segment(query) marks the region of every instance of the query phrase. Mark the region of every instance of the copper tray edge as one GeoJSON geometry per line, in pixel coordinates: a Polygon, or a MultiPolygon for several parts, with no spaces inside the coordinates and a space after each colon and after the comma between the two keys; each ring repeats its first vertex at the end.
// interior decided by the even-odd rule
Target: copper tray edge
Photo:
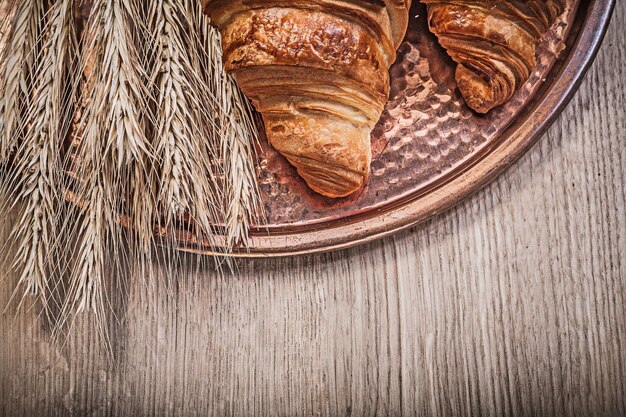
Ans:
{"type": "MultiPolygon", "coordinates": [[[[574,39],[570,39],[566,54],[559,58],[550,75],[551,80],[533,100],[535,104],[527,109],[526,116],[519,116],[500,136],[504,139],[483,151],[483,156],[476,158],[474,163],[434,187],[434,191],[419,194],[378,216],[348,221],[341,225],[325,229],[308,231],[304,234],[294,234],[273,236],[269,233],[264,235],[258,231],[250,238],[248,250],[241,249],[230,254],[197,248],[190,244],[178,246],[181,251],[190,253],[238,258],[271,258],[322,253],[351,248],[378,240],[415,226],[435,215],[448,211],[493,181],[531,149],[558,118],[578,90],[599,51],[607,31],[617,0],[593,0],[586,8],[585,17],[574,39]]],[[[182,238],[182,242],[194,240],[182,238]]]]}

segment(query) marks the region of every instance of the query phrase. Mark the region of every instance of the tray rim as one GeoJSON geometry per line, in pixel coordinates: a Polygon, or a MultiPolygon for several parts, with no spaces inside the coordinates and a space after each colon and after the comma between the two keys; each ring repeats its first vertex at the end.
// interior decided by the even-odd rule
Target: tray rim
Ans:
{"type": "Polygon", "coordinates": [[[442,182],[385,208],[385,213],[337,223],[334,227],[295,232],[291,231],[280,234],[280,227],[264,232],[258,228],[249,239],[250,249],[240,249],[230,254],[200,249],[191,235],[179,237],[179,250],[191,253],[242,258],[272,258],[323,253],[355,247],[381,239],[416,226],[435,215],[448,211],[496,179],[531,149],[560,116],[578,90],[599,51],[609,26],[617,0],[592,0],[588,2],[582,0],[578,14],[586,7],[585,15],[577,34],[566,54],[560,58],[560,67],[555,74],[550,73],[550,85],[534,97],[534,104],[523,116],[516,118],[500,136],[503,140],[495,141],[493,145],[486,148],[474,159],[474,163],[442,182]]]}

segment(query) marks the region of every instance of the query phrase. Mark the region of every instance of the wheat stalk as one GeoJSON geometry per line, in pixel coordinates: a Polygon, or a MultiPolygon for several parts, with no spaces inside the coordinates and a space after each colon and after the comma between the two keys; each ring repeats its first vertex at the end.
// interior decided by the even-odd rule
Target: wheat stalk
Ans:
{"type": "Polygon", "coordinates": [[[69,127],[68,84],[68,78],[72,73],[71,68],[75,51],[74,13],[72,0],[56,0],[46,15],[46,22],[42,32],[41,53],[32,72],[33,94],[32,106],[23,113],[23,121],[29,127],[24,133],[23,141],[16,152],[14,163],[6,182],[10,188],[19,190],[16,201],[23,202],[23,207],[11,236],[17,244],[17,251],[13,265],[20,272],[18,287],[25,288],[24,296],[31,292],[43,300],[44,309],[47,305],[46,296],[50,275],[59,257],[53,257],[57,245],[59,213],[62,197],[60,192],[61,158],[61,145],[65,138],[69,127]]]}

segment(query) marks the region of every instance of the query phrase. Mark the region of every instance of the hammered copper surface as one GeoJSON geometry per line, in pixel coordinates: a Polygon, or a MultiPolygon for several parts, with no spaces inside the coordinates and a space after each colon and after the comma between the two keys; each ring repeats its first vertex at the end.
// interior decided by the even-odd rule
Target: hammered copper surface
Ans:
{"type": "Polygon", "coordinates": [[[392,94],[386,110],[372,137],[374,152],[371,179],[363,191],[356,196],[341,200],[332,200],[319,196],[309,189],[284,159],[267,145],[263,146],[259,177],[270,228],[296,228],[304,224],[320,224],[386,206],[404,195],[417,193],[442,177],[448,175],[473,157],[498,136],[523,107],[527,100],[539,86],[563,47],[562,40],[575,13],[577,2],[571,1],[567,11],[540,48],[538,66],[534,76],[513,101],[485,117],[475,114],[465,105],[454,80],[454,65],[437,43],[436,38],[428,31],[425,7],[416,1],[411,12],[412,17],[407,37],[399,50],[398,60],[392,69],[392,94]]]}
{"type": "MultiPolygon", "coordinates": [[[[263,140],[260,146],[259,180],[268,223],[254,230],[249,250],[241,255],[262,256],[309,252],[348,246],[387,234],[421,220],[459,200],[470,189],[444,190],[442,186],[484,159],[499,146],[505,149],[511,133],[506,130],[522,115],[545,112],[546,117],[538,117],[542,124],[548,123],[548,115],[557,109],[530,105],[538,91],[550,89],[551,73],[559,57],[584,30],[591,32],[590,43],[600,37],[607,22],[598,18],[590,22],[589,15],[612,7],[612,0],[585,1],[569,0],[567,10],[544,40],[538,51],[538,65],[531,79],[508,104],[484,116],[477,115],[465,105],[454,80],[454,65],[428,30],[425,7],[416,1],[411,11],[411,21],[407,36],[398,53],[398,61],[391,70],[392,92],[386,111],[372,135],[374,154],[371,180],[358,195],[340,200],[329,199],[316,194],[307,187],[287,161],[263,140]],[[603,26],[590,29],[584,24],[603,26]]],[[[476,170],[470,184],[480,184],[493,177],[502,168],[497,166],[476,170]]],[[[495,165],[513,162],[520,150],[511,146],[511,155],[500,155],[495,165]]],[[[528,149],[531,138],[515,138],[528,149]]],[[[527,131],[526,135],[536,134],[541,125],[527,131]]],[[[590,51],[583,51],[587,60],[591,60],[590,51]]],[[[587,65],[581,57],[578,67],[587,65]]],[[[572,82],[580,82],[581,74],[572,82]]],[[[582,49],[592,45],[577,45],[582,49]]]]}

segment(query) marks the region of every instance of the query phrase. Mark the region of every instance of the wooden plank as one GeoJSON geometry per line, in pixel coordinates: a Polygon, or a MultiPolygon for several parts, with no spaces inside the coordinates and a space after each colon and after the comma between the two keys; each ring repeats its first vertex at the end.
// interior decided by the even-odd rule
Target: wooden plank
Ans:
{"type": "MultiPolygon", "coordinates": [[[[129,294],[110,291],[117,316],[108,318],[116,361],[111,362],[99,348],[90,315],[79,317],[63,350],[49,344],[49,330],[34,309],[17,313],[12,309],[0,318],[0,416],[249,415],[461,416],[468,415],[503,416],[626,416],[626,213],[625,209],[626,151],[622,138],[626,135],[626,3],[620,1],[607,39],[597,61],[573,102],[540,144],[496,182],[459,207],[412,230],[375,244],[337,253],[280,260],[242,262],[236,278],[219,276],[208,268],[191,277],[167,284],[161,273],[147,279],[153,284],[146,288],[141,280],[131,280],[129,294]]],[[[15,277],[9,274],[0,289],[0,306],[7,303],[15,277]]],[[[6,225],[0,235],[8,236],[6,225]]]]}

